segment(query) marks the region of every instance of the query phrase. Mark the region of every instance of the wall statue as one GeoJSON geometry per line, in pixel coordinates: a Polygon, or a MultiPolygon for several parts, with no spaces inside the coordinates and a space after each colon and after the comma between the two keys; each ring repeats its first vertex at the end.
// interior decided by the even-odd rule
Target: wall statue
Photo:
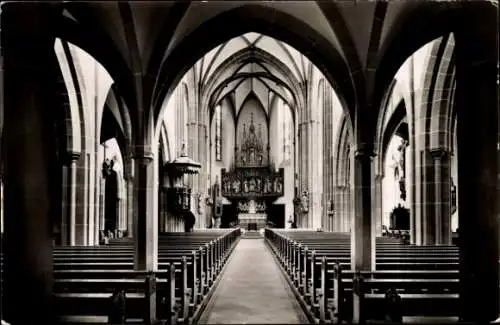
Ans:
{"type": "Polygon", "coordinates": [[[203,202],[203,195],[204,194],[200,193],[198,194],[197,207],[198,214],[202,214],[203,202]]]}
{"type": "Polygon", "coordinates": [[[308,212],[309,202],[308,196],[308,192],[306,191],[304,191],[302,197],[301,196],[301,201],[302,211],[304,212],[308,212]]]}

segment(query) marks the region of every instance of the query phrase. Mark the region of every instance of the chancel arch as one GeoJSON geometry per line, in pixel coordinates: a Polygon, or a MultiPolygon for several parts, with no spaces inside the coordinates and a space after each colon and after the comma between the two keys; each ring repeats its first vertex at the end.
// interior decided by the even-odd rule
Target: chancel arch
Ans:
{"type": "MultiPolygon", "coordinates": [[[[309,28],[301,25],[300,21],[284,12],[257,5],[244,5],[240,7],[231,9],[204,23],[197,32],[188,35],[177,45],[179,51],[185,46],[189,48],[193,47],[193,40],[198,38],[206,40],[207,44],[201,45],[197,39],[194,51],[188,51],[190,57],[185,56],[186,51],[179,52],[175,51],[169,54],[162,67],[161,76],[164,87],[157,92],[157,99],[170,94],[184,74],[195,62],[199,58],[214,44],[223,43],[227,40],[249,32],[257,32],[271,37],[276,36],[300,50],[308,48],[305,52],[317,63],[322,62],[321,70],[327,77],[331,84],[343,88],[342,95],[349,103],[353,103],[354,99],[350,82],[351,78],[346,75],[335,79],[333,75],[342,75],[347,69],[347,65],[334,48],[324,48],[324,52],[319,50],[325,40],[322,36],[317,35],[316,31],[310,30],[310,35],[315,35],[315,46],[309,47],[311,37],[293,36],[289,26],[297,24],[301,26],[300,30],[309,28]],[[166,67],[168,60],[179,60],[182,56],[185,66],[179,66],[178,72],[166,67]],[[330,53],[336,60],[319,60],[319,56],[330,53]],[[240,14],[244,18],[245,24],[240,24],[237,20],[230,22],[240,14]],[[220,27],[234,25],[239,28],[222,28],[220,27]],[[259,13],[258,19],[254,15],[259,13]],[[337,66],[336,70],[333,66],[337,66]]],[[[160,114],[160,105],[155,105],[156,115],[160,114]]],[[[354,109],[355,105],[346,105],[350,109],[354,109]]],[[[291,56],[285,52],[285,56],[290,58],[291,56]]],[[[292,56],[291,62],[296,61],[292,56]]]]}

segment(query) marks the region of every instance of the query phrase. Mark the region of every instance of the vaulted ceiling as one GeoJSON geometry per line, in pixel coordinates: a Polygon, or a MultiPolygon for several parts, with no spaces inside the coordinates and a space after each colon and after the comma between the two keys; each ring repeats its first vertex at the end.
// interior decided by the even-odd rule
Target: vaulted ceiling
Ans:
{"type": "MultiPolygon", "coordinates": [[[[310,59],[334,86],[350,110],[354,110],[358,104],[358,99],[371,91],[369,80],[377,72],[382,80],[373,81],[379,88],[389,84],[397,69],[408,55],[433,38],[426,39],[449,27],[438,13],[457,7],[459,2],[415,1],[411,0],[393,1],[337,1],[331,0],[307,1],[208,1],[87,1],[64,1],[64,27],[60,32],[71,42],[85,49],[104,65],[111,75],[125,86],[134,87],[139,77],[144,81],[141,90],[144,98],[152,98],[151,102],[140,104],[153,107],[156,117],[164,99],[175,87],[185,73],[205,55],[200,73],[206,81],[219,65],[235,49],[250,45],[267,51],[273,41],[256,33],[267,35],[288,43],[310,59]],[[234,46],[228,47],[227,41],[242,34],[247,34],[233,41],[234,46]],[[381,63],[387,65],[386,72],[378,72],[381,63]],[[133,80],[122,78],[125,70],[131,75],[133,80]]],[[[295,78],[302,80],[308,63],[288,46],[275,41],[273,52],[286,65],[295,78]]],[[[266,69],[259,62],[250,69],[266,69]]],[[[264,76],[251,82],[266,83],[264,76]]]]}
{"type": "Polygon", "coordinates": [[[234,38],[217,46],[201,58],[193,67],[191,72],[196,84],[201,85],[202,97],[206,98],[206,102],[202,103],[212,108],[226,96],[234,95],[234,113],[237,114],[246,97],[251,93],[255,94],[268,114],[272,96],[279,96],[291,107],[302,105],[300,101],[300,85],[313,77],[313,73],[320,74],[319,70],[311,63],[309,59],[287,44],[270,37],[258,33],[250,32],[234,38]]]}

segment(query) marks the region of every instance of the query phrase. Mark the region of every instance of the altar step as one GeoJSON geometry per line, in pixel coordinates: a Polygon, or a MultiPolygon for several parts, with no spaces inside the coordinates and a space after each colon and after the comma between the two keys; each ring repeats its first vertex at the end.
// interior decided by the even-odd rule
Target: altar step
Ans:
{"type": "Polygon", "coordinates": [[[242,234],[242,238],[253,239],[259,239],[264,237],[262,232],[253,230],[249,231],[247,230],[242,234]]]}

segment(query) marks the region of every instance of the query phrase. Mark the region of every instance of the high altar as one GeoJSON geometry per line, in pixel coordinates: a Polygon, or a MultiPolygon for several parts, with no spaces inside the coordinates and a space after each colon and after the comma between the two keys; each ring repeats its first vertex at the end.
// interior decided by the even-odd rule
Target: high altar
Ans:
{"type": "Polygon", "coordinates": [[[276,171],[270,163],[269,154],[269,146],[263,141],[261,125],[255,126],[252,113],[249,128],[243,123],[243,130],[241,136],[240,145],[235,147],[235,160],[234,167],[229,170],[222,169],[222,180],[221,185],[222,195],[231,201],[236,205],[238,213],[238,221],[240,226],[252,230],[257,230],[266,226],[268,214],[268,206],[279,197],[283,196],[284,192],[284,169],[282,168],[276,171]]]}

